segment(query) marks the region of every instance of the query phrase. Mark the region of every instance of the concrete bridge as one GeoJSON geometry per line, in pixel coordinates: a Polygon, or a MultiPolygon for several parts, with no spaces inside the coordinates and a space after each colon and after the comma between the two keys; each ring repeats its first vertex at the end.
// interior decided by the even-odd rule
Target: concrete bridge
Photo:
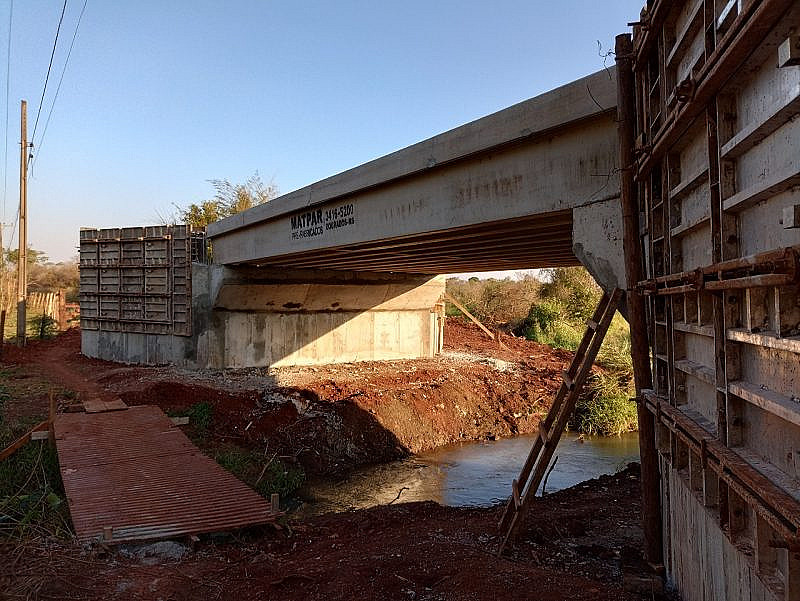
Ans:
{"type": "Polygon", "coordinates": [[[176,254],[187,235],[146,228],[83,231],[81,241],[83,350],[87,355],[134,363],[176,363],[194,367],[273,366],[432,356],[442,348],[444,273],[584,265],[606,289],[624,284],[616,122],[616,78],[614,69],[599,72],[539,96],[306,187],[209,226],[207,234],[213,248],[213,265],[183,265],[189,247],[176,254]],[[160,234],[168,269],[155,284],[147,247],[133,253],[131,247],[160,234]],[[143,282],[144,304],[131,303],[130,282],[143,282]],[[161,294],[162,304],[150,302],[154,290],[161,294]],[[129,257],[145,257],[140,265],[129,257]]]}
{"type": "Polygon", "coordinates": [[[606,287],[621,282],[620,212],[618,198],[615,70],[601,71],[534,98],[311,185],[209,226],[208,235],[213,244],[215,264],[250,265],[282,268],[437,274],[459,272],[538,268],[585,264],[606,287]]]}

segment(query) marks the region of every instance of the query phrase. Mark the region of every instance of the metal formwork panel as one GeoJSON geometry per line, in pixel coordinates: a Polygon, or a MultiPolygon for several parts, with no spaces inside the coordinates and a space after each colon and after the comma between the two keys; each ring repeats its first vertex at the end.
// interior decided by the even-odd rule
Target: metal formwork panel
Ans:
{"type": "Polygon", "coordinates": [[[102,293],[118,293],[120,290],[120,270],[115,268],[102,268],[100,271],[99,291],[102,293]]]}
{"type": "MultiPolygon", "coordinates": [[[[800,230],[792,216],[800,213],[800,67],[779,64],[777,46],[790,39],[800,18],[800,3],[777,0],[745,1],[684,0],[648,3],[647,26],[634,28],[638,152],[635,166],[641,214],[647,219],[642,241],[647,267],[648,320],[654,391],[647,391],[660,424],[659,441],[662,465],[672,469],[670,485],[686,486],[696,498],[697,505],[711,511],[731,543],[754,559],[753,571],[774,598],[799,599],[800,556],[792,550],[800,522],[800,360],[800,230]],[[711,446],[725,461],[725,469],[715,473],[713,469],[711,446]]],[[[694,541],[672,540],[667,531],[665,564],[685,598],[698,598],[706,583],[736,574],[736,569],[694,580],[680,568],[685,560],[699,556],[694,541]]],[[[706,599],[740,599],[744,597],[714,590],[706,599]]]]}
{"type": "Polygon", "coordinates": [[[196,235],[189,227],[181,225],[99,229],[82,229],[80,233],[80,294],[82,314],[81,326],[88,330],[98,330],[187,335],[191,335],[191,244],[196,235]]]}

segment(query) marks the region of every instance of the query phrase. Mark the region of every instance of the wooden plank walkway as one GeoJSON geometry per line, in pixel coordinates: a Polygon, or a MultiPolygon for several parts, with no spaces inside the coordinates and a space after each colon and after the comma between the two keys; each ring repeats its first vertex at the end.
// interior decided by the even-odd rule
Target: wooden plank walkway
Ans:
{"type": "Polygon", "coordinates": [[[76,534],[79,540],[102,540],[114,543],[138,540],[159,539],[192,534],[226,531],[241,527],[274,522],[275,516],[268,502],[201,452],[159,407],[153,406],[136,406],[121,410],[98,413],[57,414],[54,426],[60,469],[76,534]]]}

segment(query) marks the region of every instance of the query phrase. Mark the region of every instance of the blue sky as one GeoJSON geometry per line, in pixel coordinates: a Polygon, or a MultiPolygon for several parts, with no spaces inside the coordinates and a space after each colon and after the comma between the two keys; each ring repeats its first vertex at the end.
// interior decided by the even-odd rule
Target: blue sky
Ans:
{"type": "MultiPolygon", "coordinates": [[[[40,139],[83,0],[69,0],[35,143],[38,147],[29,185],[29,241],[56,261],[74,256],[79,227],[144,225],[172,212],[173,203],[185,204],[212,196],[208,178],[226,178],[238,183],[257,170],[265,180],[274,179],[282,194],[500,109],[597,70],[603,66],[596,41],[611,49],[615,34],[628,30],[626,23],[637,18],[643,1],[415,1],[390,2],[208,1],[89,0],[46,135],[40,139]]],[[[8,144],[7,193],[3,223],[14,221],[18,194],[19,99],[28,99],[29,136],[32,131],[63,0],[14,0],[11,43],[8,144]]],[[[0,0],[0,104],[0,127],[4,127],[6,50],[10,0],[0,0]]],[[[7,245],[11,228],[4,229],[7,245]]]]}

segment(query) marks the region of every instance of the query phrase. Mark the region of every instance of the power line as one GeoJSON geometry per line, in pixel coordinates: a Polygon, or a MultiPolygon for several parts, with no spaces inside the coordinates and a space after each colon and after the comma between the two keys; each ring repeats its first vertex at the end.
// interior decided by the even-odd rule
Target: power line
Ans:
{"type": "Polygon", "coordinates": [[[2,211],[2,217],[0,217],[0,221],[4,220],[6,211],[7,187],[8,163],[8,141],[9,137],[8,133],[9,111],[10,75],[10,63],[12,32],[13,0],[10,0],[7,50],[6,88],[5,101],[5,125],[4,130],[5,134],[4,151],[4,169],[3,188],[2,211]]]}
{"type": "Polygon", "coordinates": [[[68,51],[65,61],[46,121],[37,147],[37,151],[34,157],[31,166],[32,170],[40,153],[50,120],[52,116],[54,107],[59,94],[67,67],[74,45],[80,24],[86,8],[88,0],[84,0],[83,6],[79,15],[68,51]]]}
{"type": "Polygon", "coordinates": [[[11,234],[10,238],[6,247],[6,252],[10,252],[11,248],[14,243],[17,230],[17,226],[19,218],[19,208],[18,206],[16,213],[14,221],[11,228],[11,234]]]}
{"type": "Polygon", "coordinates": [[[55,53],[60,32],[61,27],[63,20],[67,3],[67,0],[64,1],[56,32],[50,59],[44,84],[43,90],[38,109],[32,136],[31,137],[31,142],[32,144],[35,137],[47,87],[55,53]]]}

